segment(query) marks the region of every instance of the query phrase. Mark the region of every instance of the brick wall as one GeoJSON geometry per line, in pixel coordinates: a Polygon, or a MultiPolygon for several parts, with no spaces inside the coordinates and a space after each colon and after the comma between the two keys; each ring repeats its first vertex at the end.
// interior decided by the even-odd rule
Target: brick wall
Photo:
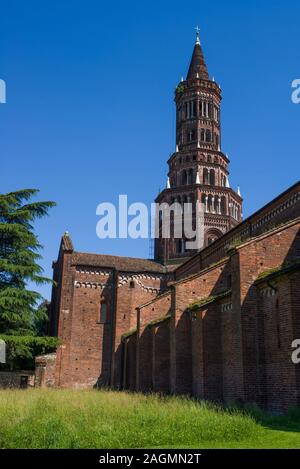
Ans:
{"type": "MultiPolygon", "coordinates": [[[[258,335],[257,326],[257,292],[254,283],[258,276],[263,272],[280,266],[295,259],[293,255],[296,251],[295,245],[298,244],[299,223],[296,222],[261,236],[237,249],[235,260],[239,270],[239,283],[233,280],[233,296],[239,296],[243,346],[242,353],[243,359],[244,399],[248,402],[255,402],[259,399],[258,376],[258,368],[257,339],[258,335]]],[[[234,311],[237,312],[238,305],[236,301],[234,307],[234,311]]]]}
{"type": "Polygon", "coordinates": [[[136,332],[131,335],[123,340],[124,353],[123,360],[124,360],[123,365],[123,379],[122,388],[134,391],[136,388],[136,332]]]}
{"type": "MultiPolygon", "coordinates": [[[[69,244],[62,245],[55,273],[60,282],[53,294],[51,328],[56,329],[64,344],[58,349],[54,368],[49,361],[43,373],[49,372],[49,378],[43,377],[39,380],[64,387],[90,387],[96,384],[135,390],[189,394],[212,400],[255,402],[271,410],[284,410],[299,403],[300,387],[300,367],[290,363],[291,341],[300,337],[300,306],[299,272],[286,269],[300,261],[300,220],[295,218],[272,230],[270,224],[298,216],[299,200],[299,186],[296,185],[241,225],[177,269],[175,283],[168,273],[120,271],[115,267],[88,266],[76,263],[69,244]],[[107,319],[104,324],[100,322],[100,308],[103,301],[107,303],[107,319]],[[191,313],[191,303],[208,300],[191,313]],[[228,245],[238,238],[239,242],[228,251],[228,245]],[[270,287],[277,295],[268,294],[270,287]],[[266,273],[270,268],[276,271],[266,273]]],[[[133,260],[136,265],[141,260],[133,260]]]]}
{"type": "Polygon", "coordinates": [[[172,310],[171,333],[171,360],[172,376],[171,392],[191,394],[193,389],[192,370],[192,355],[190,318],[186,311],[187,307],[196,300],[200,300],[207,297],[214,296],[227,289],[230,279],[230,259],[227,258],[217,265],[213,266],[190,278],[178,282],[173,285],[174,290],[172,310]]]}
{"type": "Polygon", "coordinates": [[[153,326],[152,327],[153,341],[153,345],[152,356],[153,354],[152,367],[153,391],[161,393],[170,393],[170,318],[158,324],[153,326]]]}
{"type": "Polygon", "coordinates": [[[138,308],[137,313],[137,359],[136,363],[137,369],[137,381],[136,386],[138,390],[148,391],[153,389],[153,350],[155,338],[155,328],[150,327],[149,323],[170,314],[171,306],[171,295],[169,291],[167,293],[157,297],[152,301],[138,308]]]}
{"type": "Polygon", "coordinates": [[[123,284],[119,283],[117,290],[115,319],[114,330],[113,365],[112,375],[113,379],[111,383],[116,387],[120,386],[121,382],[121,370],[122,350],[121,343],[122,335],[136,327],[137,321],[136,309],[139,305],[147,302],[155,298],[161,287],[161,279],[153,275],[144,275],[144,277],[140,283],[130,280],[123,284]]]}
{"type": "Polygon", "coordinates": [[[299,370],[291,361],[291,342],[300,331],[299,293],[296,286],[299,281],[299,274],[287,274],[285,282],[278,289],[280,315],[274,313],[275,296],[262,298],[260,274],[275,268],[279,271],[286,265],[292,265],[299,260],[299,235],[300,221],[295,221],[252,239],[232,250],[227,258],[195,275],[172,284],[170,291],[139,309],[138,320],[139,338],[137,346],[138,365],[137,370],[137,380],[141,391],[159,391],[184,394],[192,394],[200,398],[228,403],[237,402],[254,402],[273,411],[284,411],[299,401],[299,370]],[[285,344],[278,353],[276,342],[275,324],[282,324],[281,339],[285,344]],[[189,305],[206,298],[209,303],[190,313],[189,305]],[[150,323],[167,314],[171,314],[171,318],[159,326],[150,323]],[[164,362],[164,372],[160,372],[160,361],[164,362]],[[169,388],[166,380],[169,374],[169,388]]]}
{"type": "Polygon", "coordinates": [[[35,371],[35,387],[56,387],[56,365],[57,353],[52,353],[36,357],[35,362],[36,366],[35,371]]]}
{"type": "Polygon", "coordinates": [[[54,302],[53,308],[59,307],[59,311],[51,312],[57,317],[58,335],[64,345],[58,350],[56,364],[56,384],[61,387],[72,387],[79,388],[110,385],[118,388],[122,387],[122,335],[132,328],[136,326],[136,307],[140,304],[155,298],[157,294],[166,284],[165,276],[161,274],[144,272],[140,273],[119,272],[115,269],[111,269],[103,267],[92,267],[74,264],[74,259],[70,253],[63,251],[58,258],[62,270],[60,283],[53,297],[59,298],[59,302],[54,302]],[[101,322],[100,317],[101,305],[104,301],[106,305],[107,314],[106,323],[101,322]]]}
{"type": "Polygon", "coordinates": [[[176,279],[181,279],[204,268],[226,256],[228,248],[232,245],[259,235],[281,224],[300,217],[300,184],[298,181],[296,184],[280,195],[220,238],[211,245],[207,247],[177,268],[175,272],[176,279]]]}

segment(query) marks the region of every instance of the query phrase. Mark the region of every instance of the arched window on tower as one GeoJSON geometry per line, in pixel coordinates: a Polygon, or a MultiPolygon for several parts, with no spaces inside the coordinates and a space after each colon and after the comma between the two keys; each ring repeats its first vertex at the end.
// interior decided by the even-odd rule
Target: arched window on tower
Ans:
{"type": "Polygon", "coordinates": [[[196,115],[196,104],[194,100],[190,102],[191,106],[191,117],[195,117],[196,115]]]}
{"type": "Polygon", "coordinates": [[[204,104],[205,108],[205,117],[207,117],[208,119],[209,115],[209,105],[207,104],[210,104],[206,101],[204,104]]]}
{"type": "Polygon", "coordinates": [[[221,174],[221,186],[226,187],[226,176],[223,175],[225,174],[221,174]]]}
{"type": "Polygon", "coordinates": [[[211,132],[208,128],[206,131],[206,142],[211,142],[211,132]]]}
{"type": "Polygon", "coordinates": [[[215,134],[215,143],[217,146],[218,148],[219,146],[219,138],[218,134],[215,134]]]}
{"type": "Polygon", "coordinates": [[[201,129],[201,141],[204,142],[205,140],[205,129],[201,129]]]}
{"type": "Polygon", "coordinates": [[[212,169],[210,171],[210,183],[211,185],[215,185],[215,171],[216,170],[212,169]]]}
{"type": "Polygon", "coordinates": [[[214,199],[212,195],[210,193],[208,196],[208,212],[212,212],[210,213],[214,212],[214,199]]]}
{"type": "Polygon", "coordinates": [[[221,198],[221,214],[225,214],[226,216],[226,199],[223,195],[221,198]]]}
{"type": "Polygon", "coordinates": [[[203,170],[203,183],[204,185],[208,185],[209,183],[208,170],[209,169],[205,168],[203,170]]]}
{"type": "Polygon", "coordinates": [[[201,100],[199,102],[199,116],[202,117],[203,115],[203,104],[201,100]]]}
{"type": "Polygon", "coordinates": [[[193,184],[194,182],[194,176],[193,172],[194,173],[192,168],[191,168],[188,173],[188,184],[193,184]]]}
{"type": "Polygon", "coordinates": [[[181,181],[182,185],[186,185],[187,183],[187,174],[186,170],[183,170],[181,174],[181,181]]]}
{"type": "Polygon", "coordinates": [[[196,140],[196,130],[194,129],[189,129],[187,132],[187,142],[191,142],[196,140]]]}

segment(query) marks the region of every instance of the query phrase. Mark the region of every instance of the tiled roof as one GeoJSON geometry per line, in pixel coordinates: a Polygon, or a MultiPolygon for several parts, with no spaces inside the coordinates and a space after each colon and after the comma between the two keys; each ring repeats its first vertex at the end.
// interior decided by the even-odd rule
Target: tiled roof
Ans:
{"type": "Polygon", "coordinates": [[[89,266],[100,267],[115,268],[120,271],[141,272],[148,272],[165,273],[169,271],[167,267],[159,263],[152,260],[119,256],[106,255],[102,254],[97,254],[74,252],[72,256],[72,262],[74,265],[89,266]]]}

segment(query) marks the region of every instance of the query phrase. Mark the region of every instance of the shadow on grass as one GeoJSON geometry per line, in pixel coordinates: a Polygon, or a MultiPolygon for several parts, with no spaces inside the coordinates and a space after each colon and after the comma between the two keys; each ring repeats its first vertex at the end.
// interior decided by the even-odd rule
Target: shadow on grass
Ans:
{"type": "Polygon", "coordinates": [[[300,407],[291,408],[286,414],[275,414],[264,411],[254,404],[247,404],[243,405],[234,405],[228,408],[229,409],[239,411],[246,415],[253,418],[257,424],[261,425],[265,428],[273,430],[277,430],[289,432],[300,432],[300,407]]]}

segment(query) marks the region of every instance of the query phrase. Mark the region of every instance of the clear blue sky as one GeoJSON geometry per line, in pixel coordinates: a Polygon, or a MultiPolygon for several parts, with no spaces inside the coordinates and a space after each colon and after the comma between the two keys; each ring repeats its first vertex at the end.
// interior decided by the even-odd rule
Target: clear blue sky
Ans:
{"type": "MultiPolygon", "coordinates": [[[[42,264],[48,277],[52,275],[51,264],[56,257],[61,236],[66,229],[71,234],[76,250],[142,257],[148,257],[148,240],[99,240],[95,233],[97,203],[117,200],[118,194],[128,194],[129,202],[141,201],[150,204],[166,181],[167,158],[174,149],[174,115],[173,92],[181,76],[186,73],[194,43],[194,28],[198,23],[201,28],[201,39],[210,74],[220,83],[223,91],[222,118],[223,151],[231,158],[231,183],[234,188],[240,185],[244,202],[244,218],[299,179],[300,106],[291,103],[291,81],[300,77],[300,5],[299,1],[180,1],[58,1],[10,1],[1,3],[0,58],[0,78],[7,82],[7,104],[0,106],[0,123],[1,193],[28,187],[40,189],[40,199],[54,200],[58,204],[49,217],[35,225],[44,248],[42,264]]],[[[49,287],[42,287],[41,292],[49,297],[49,287]]]]}

